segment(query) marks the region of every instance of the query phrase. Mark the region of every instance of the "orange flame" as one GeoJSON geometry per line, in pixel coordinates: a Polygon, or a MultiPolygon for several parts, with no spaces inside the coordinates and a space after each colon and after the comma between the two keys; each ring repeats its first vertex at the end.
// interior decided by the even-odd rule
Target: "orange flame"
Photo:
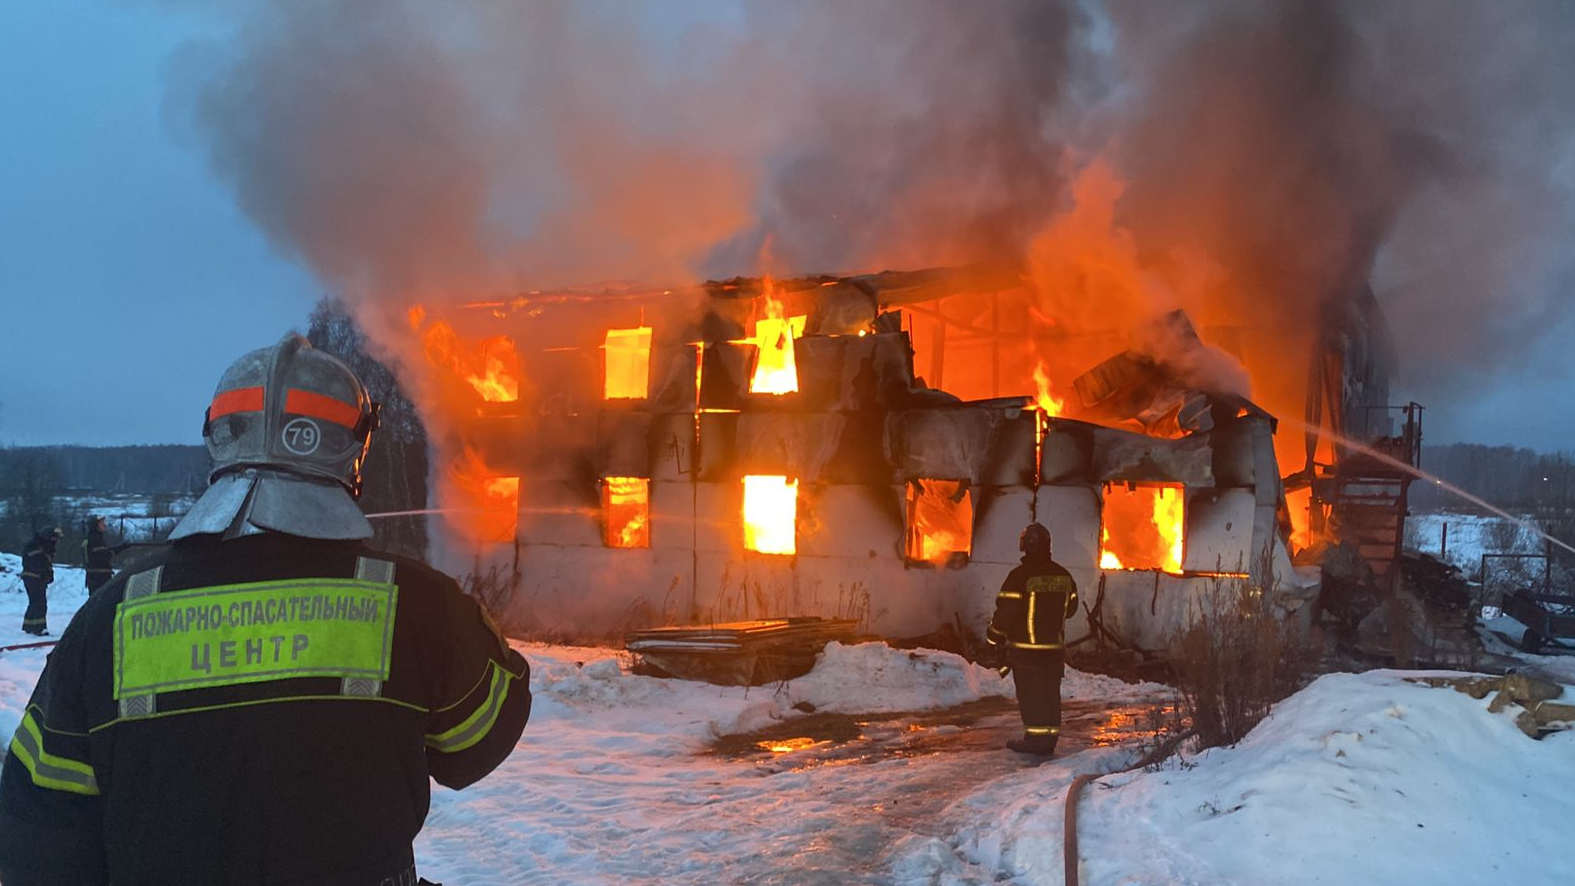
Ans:
{"type": "Polygon", "coordinates": [[[1110,532],[1108,525],[1102,527],[1100,569],[1106,569],[1117,570],[1125,568],[1117,555],[1109,549],[1110,532]]]}
{"type": "Polygon", "coordinates": [[[514,541],[518,530],[521,482],[519,477],[502,475],[483,461],[476,451],[466,446],[459,457],[446,462],[439,477],[441,499],[449,512],[446,518],[462,537],[475,542],[501,543],[514,541]]]}
{"type": "Polygon", "coordinates": [[[796,526],[798,482],[779,475],[748,475],[743,478],[744,491],[743,512],[745,549],[762,553],[790,555],[796,553],[796,526]]]}
{"type": "Polygon", "coordinates": [[[650,492],[648,479],[632,477],[605,477],[603,481],[602,492],[605,521],[605,542],[608,547],[625,548],[644,548],[650,546],[650,492]]]}
{"type": "Polygon", "coordinates": [[[1184,488],[1174,484],[1137,486],[1130,490],[1121,484],[1108,484],[1105,491],[1100,564],[1101,569],[1156,569],[1173,574],[1181,574],[1184,555],[1184,488]]]}
{"type": "Polygon", "coordinates": [[[653,328],[643,326],[631,329],[608,329],[604,346],[604,399],[646,399],[649,394],[649,370],[653,328]]]}
{"type": "Polygon", "coordinates": [[[1036,388],[1036,406],[1049,417],[1061,416],[1064,412],[1065,400],[1053,395],[1046,366],[1043,362],[1038,362],[1033,371],[1033,378],[1036,388]]]}
{"type": "Polygon", "coordinates": [[[1174,486],[1166,486],[1155,496],[1152,523],[1163,542],[1164,560],[1160,566],[1163,571],[1175,574],[1181,574],[1184,551],[1184,526],[1182,489],[1174,486]]]}
{"type": "Polygon", "coordinates": [[[962,480],[914,480],[908,484],[908,529],[906,551],[908,558],[940,565],[949,561],[954,553],[970,553],[973,527],[973,503],[962,480]]]}
{"type": "Polygon", "coordinates": [[[766,317],[757,319],[754,338],[747,340],[757,346],[756,366],[750,384],[750,392],[779,395],[799,391],[793,342],[795,337],[802,335],[807,316],[784,317],[784,305],[776,296],[771,277],[766,277],[764,300],[766,317]]]}
{"type": "Polygon", "coordinates": [[[483,535],[482,540],[500,542],[513,541],[517,533],[520,492],[520,477],[491,477],[483,480],[482,484],[484,511],[489,516],[488,523],[492,530],[483,535]]]}
{"type": "MultiPolygon", "coordinates": [[[[487,402],[513,402],[518,400],[520,363],[512,341],[506,336],[491,336],[468,344],[445,321],[436,321],[422,334],[425,356],[430,364],[449,369],[464,380],[487,402]]],[[[414,308],[411,315],[412,322],[419,319],[414,308]]]]}

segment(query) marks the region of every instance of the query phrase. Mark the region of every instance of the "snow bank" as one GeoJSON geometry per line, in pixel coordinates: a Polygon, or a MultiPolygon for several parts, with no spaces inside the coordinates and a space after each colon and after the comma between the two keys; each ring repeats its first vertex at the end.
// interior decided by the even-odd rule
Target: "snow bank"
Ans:
{"type": "MultiPolygon", "coordinates": [[[[719,687],[707,683],[625,674],[618,650],[516,643],[515,647],[532,663],[535,700],[532,722],[594,715],[604,727],[635,735],[657,731],[679,740],[670,745],[673,754],[692,753],[699,744],[721,735],[758,730],[802,715],[808,710],[849,714],[932,710],[995,696],[1013,697],[1011,683],[992,670],[975,665],[954,654],[932,650],[898,650],[879,642],[850,645],[828,643],[810,673],[791,681],[759,687],[719,687]],[[650,716],[653,709],[664,712],[660,719],[650,716]]],[[[1124,691],[1133,688],[1114,680],[1124,691]]]]}
{"type": "MultiPolygon", "coordinates": [[[[677,718],[684,738],[707,741],[721,735],[759,730],[810,712],[862,714],[935,710],[993,697],[1016,698],[1012,680],[952,653],[927,649],[901,650],[877,642],[849,645],[828,643],[810,673],[787,682],[759,687],[719,687],[704,683],[626,674],[620,666],[620,652],[611,649],[515,644],[532,664],[537,708],[532,720],[594,714],[623,730],[640,733],[657,729],[670,734],[677,718]],[[660,723],[640,710],[655,708],[669,713],[660,723]]],[[[1062,698],[1119,701],[1169,696],[1169,688],[1156,684],[1129,684],[1117,679],[1067,670],[1062,698]]],[[[676,745],[675,752],[693,751],[676,745]]]]}
{"type": "MultiPolygon", "coordinates": [[[[1508,714],[1488,714],[1487,701],[1403,681],[1398,671],[1326,675],[1282,704],[1238,746],[1206,752],[1187,769],[1108,776],[1086,789],[1080,805],[1080,851],[1086,884],[1352,883],[1424,884],[1505,882],[1562,884],[1575,882],[1575,847],[1568,835],[1575,816],[1575,733],[1557,734],[1538,742],[1521,735],[1508,714]]],[[[1033,784],[999,782],[967,802],[990,812],[952,841],[950,857],[932,845],[917,848],[907,865],[984,867],[1030,879],[1061,871],[1061,808],[1071,771],[1050,768],[1033,784]]],[[[1106,771],[1118,760],[1090,759],[1087,771],[1106,771]]]]}

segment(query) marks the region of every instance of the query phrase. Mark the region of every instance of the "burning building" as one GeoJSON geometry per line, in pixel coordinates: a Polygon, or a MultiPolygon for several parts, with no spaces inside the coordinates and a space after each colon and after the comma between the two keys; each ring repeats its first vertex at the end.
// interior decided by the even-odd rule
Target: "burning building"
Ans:
{"type": "MultiPolygon", "coordinates": [[[[1241,576],[1300,603],[1311,591],[1295,583],[1281,531],[1284,499],[1274,448],[1275,419],[1238,394],[1187,387],[1162,359],[1127,350],[1060,386],[1026,333],[1014,332],[1003,302],[1020,283],[1010,271],[966,269],[783,280],[737,279],[678,290],[619,289],[531,294],[468,305],[439,320],[417,309],[409,318],[434,372],[447,378],[455,408],[437,448],[456,455],[437,480],[451,528],[434,553],[449,571],[490,576],[490,600],[515,630],[592,637],[648,626],[800,615],[857,618],[873,633],[894,637],[924,635],[951,624],[982,625],[1003,577],[1018,562],[1017,535],[1033,519],[1051,528],[1058,560],[1071,571],[1108,628],[1139,648],[1160,648],[1223,576],[1241,576]],[[992,305],[988,325],[944,313],[943,301],[992,305]],[[934,385],[944,374],[987,395],[966,401],[934,385]]],[[[1158,319],[1186,349],[1203,347],[1184,315],[1158,319]]]]}

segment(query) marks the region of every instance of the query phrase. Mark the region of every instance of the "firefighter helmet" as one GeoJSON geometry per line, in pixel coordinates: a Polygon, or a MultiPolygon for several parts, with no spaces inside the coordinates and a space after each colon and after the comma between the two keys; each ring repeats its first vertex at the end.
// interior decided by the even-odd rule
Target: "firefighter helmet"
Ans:
{"type": "Polygon", "coordinates": [[[1052,551],[1052,538],[1048,529],[1038,522],[1034,522],[1027,525],[1020,535],[1019,548],[1025,554],[1049,557],[1052,551]]]}
{"type": "Polygon", "coordinates": [[[313,348],[305,338],[292,333],[272,347],[251,351],[234,362],[222,376],[203,423],[203,435],[213,462],[209,488],[177,527],[172,539],[203,532],[224,532],[226,536],[270,530],[318,538],[365,538],[372,532],[352,499],[361,493],[361,469],[381,412],[353,371],[340,360],[313,348]]]}

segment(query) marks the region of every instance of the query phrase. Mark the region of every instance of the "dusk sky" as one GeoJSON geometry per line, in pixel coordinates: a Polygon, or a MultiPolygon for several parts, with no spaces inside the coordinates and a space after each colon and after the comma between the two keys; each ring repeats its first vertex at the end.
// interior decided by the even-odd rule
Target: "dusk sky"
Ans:
{"type": "MultiPolygon", "coordinates": [[[[270,344],[289,328],[303,328],[311,306],[329,287],[297,256],[285,254],[238,205],[236,189],[215,175],[210,152],[171,111],[172,58],[194,40],[227,37],[241,19],[240,4],[138,3],[113,0],[53,0],[0,5],[0,309],[0,445],[198,443],[202,411],[223,368],[241,352],[270,344]]],[[[1429,442],[1507,443],[1545,449],[1570,449],[1575,430],[1575,362],[1568,357],[1568,313],[1550,312],[1538,335],[1446,378],[1433,370],[1407,374],[1403,349],[1397,401],[1413,397],[1426,404],[1429,442]]],[[[1562,153],[1553,163],[1563,188],[1549,224],[1564,232],[1574,211],[1566,199],[1575,174],[1567,130],[1555,128],[1545,150],[1562,153]]],[[[1544,305],[1568,305],[1575,296],[1575,282],[1563,265],[1515,286],[1544,305]]],[[[1451,307],[1438,306],[1432,324],[1439,348],[1469,353],[1476,328],[1448,323],[1451,307]]],[[[1381,255],[1376,281],[1381,301],[1388,302],[1381,255]]],[[[1555,85],[1528,81],[1517,86],[1534,92],[1555,85]]]]}

